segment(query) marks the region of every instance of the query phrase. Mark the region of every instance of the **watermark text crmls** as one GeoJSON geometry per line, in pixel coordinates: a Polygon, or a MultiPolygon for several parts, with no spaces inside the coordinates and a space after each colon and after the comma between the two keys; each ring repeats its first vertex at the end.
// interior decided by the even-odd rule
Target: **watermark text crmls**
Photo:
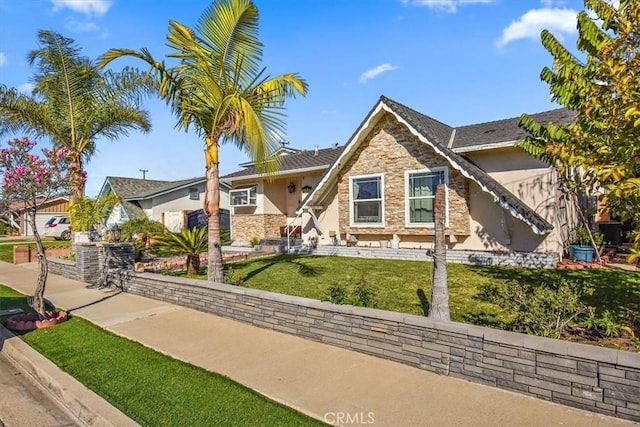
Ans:
{"type": "Polygon", "coordinates": [[[375,414],[372,412],[328,412],[324,414],[323,421],[329,424],[342,426],[346,425],[370,425],[375,424],[375,414]]]}

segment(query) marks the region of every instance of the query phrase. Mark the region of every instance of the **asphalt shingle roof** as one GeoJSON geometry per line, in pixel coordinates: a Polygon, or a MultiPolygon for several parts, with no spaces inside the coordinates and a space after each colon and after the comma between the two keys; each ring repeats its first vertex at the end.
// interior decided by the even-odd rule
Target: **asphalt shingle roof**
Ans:
{"type": "MultiPolygon", "coordinates": [[[[519,117],[506,119],[464,126],[456,128],[456,132],[452,148],[457,149],[506,142],[517,141],[527,136],[526,131],[518,126],[519,117]]],[[[529,115],[538,122],[545,125],[551,122],[562,125],[568,125],[575,119],[576,113],[569,110],[563,108],[529,115]]]]}
{"type": "Polygon", "coordinates": [[[401,104],[381,96],[381,101],[385,103],[391,110],[406,121],[412,127],[433,144],[434,148],[439,151],[455,165],[459,168],[462,173],[475,181],[486,191],[493,195],[498,203],[512,212],[516,216],[528,223],[540,233],[545,233],[553,229],[552,225],[493,178],[469,160],[448,148],[442,140],[442,135],[435,134],[430,126],[438,122],[401,104]]]}
{"type": "MultiPolygon", "coordinates": [[[[323,149],[318,149],[317,154],[315,150],[302,151],[295,153],[280,156],[280,164],[279,173],[302,169],[328,167],[332,165],[338,158],[344,149],[344,146],[339,146],[323,149]]],[[[239,178],[261,174],[254,164],[242,170],[221,177],[221,179],[228,180],[234,178],[239,178]]]]}

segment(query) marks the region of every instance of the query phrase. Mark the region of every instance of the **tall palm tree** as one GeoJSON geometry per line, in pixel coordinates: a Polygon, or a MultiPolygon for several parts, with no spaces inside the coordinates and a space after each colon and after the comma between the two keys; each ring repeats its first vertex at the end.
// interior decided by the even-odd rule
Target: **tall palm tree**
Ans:
{"type": "MultiPolygon", "coordinates": [[[[38,32],[39,48],[30,52],[28,58],[31,65],[36,65],[37,71],[32,80],[34,87],[32,94],[22,94],[17,89],[0,86],[0,134],[21,132],[38,139],[50,138],[55,148],[66,147],[73,157],[73,163],[69,166],[84,174],[85,165],[95,153],[97,140],[101,138],[112,140],[128,135],[129,130],[149,131],[151,127],[148,113],[140,107],[142,96],[155,90],[152,79],[135,69],[127,68],[118,73],[110,71],[102,73],[89,58],[81,56],[81,52],[72,39],[66,38],[52,31],[42,30],[38,32]]],[[[71,189],[73,199],[84,194],[84,179],[71,189]]]]}
{"type": "Polygon", "coordinates": [[[208,280],[223,283],[223,264],[220,243],[219,204],[219,144],[231,142],[244,151],[268,173],[278,167],[276,160],[268,162],[269,156],[277,147],[284,128],[284,101],[298,93],[306,95],[307,85],[295,72],[274,77],[265,75],[265,69],[260,67],[262,56],[262,45],[258,38],[258,10],[251,0],[219,0],[212,3],[203,13],[194,30],[174,21],[170,21],[167,42],[170,52],[165,57],[179,61],[176,66],[169,67],[155,59],[148,50],[112,49],[100,58],[100,66],[105,66],[116,58],[127,56],[139,58],[150,65],[150,73],[156,77],[160,96],[170,105],[180,127],[187,131],[191,125],[204,140],[207,189],[203,208],[208,217],[208,280]]]}

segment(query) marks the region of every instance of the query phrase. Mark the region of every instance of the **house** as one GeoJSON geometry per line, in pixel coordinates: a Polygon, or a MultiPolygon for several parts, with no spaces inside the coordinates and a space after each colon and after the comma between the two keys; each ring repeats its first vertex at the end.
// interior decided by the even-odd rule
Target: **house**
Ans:
{"type": "MultiPolygon", "coordinates": [[[[560,190],[556,172],[546,164],[528,155],[515,144],[525,133],[514,118],[458,127],[450,126],[390,99],[382,96],[344,146],[293,153],[282,157],[282,169],[271,181],[257,173],[254,164],[223,178],[233,186],[230,192],[232,240],[244,240],[252,236],[274,238],[282,236],[282,230],[299,229],[302,238],[320,245],[347,244],[370,247],[380,246],[391,240],[396,248],[432,248],[434,234],[433,202],[436,184],[443,183],[446,187],[446,232],[449,251],[465,251],[469,257],[488,258],[493,253],[520,253],[547,254],[558,260],[562,254],[575,220],[573,206],[560,190]]],[[[571,123],[575,115],[564,108],[532,115],[539,122],[571,123]]]]}
{"type": "MultiPolygon", "coordinates": [[[[69,204],[69,197],[65,196],[59,196],[45,201],[39,208],[36,214],[36,228],[41,235],[44,230],[44,225],[53,216],[66,214],[69,204]]],[[[4,211],[0,220],[13,228],[18,229],[21,236],[33,236],[33,231],[27,219],[27,214],[22,204],[18,202],[11,202],[4,211]]]]}
{"type": "MultiPolygon", "coordinates": [[[[99,193],[99,198],[114,193],[120,200],[112,209],[106,221],[106,226],[110,227],[131,220],[146,218],[160,222],[173,231],[178,231],[192,223],[194,215],[202,215],[202,207],[204,202],[205,184],[205,178],[201,177],[175,181],[167,181],[107,176],[99,193]]],[[[229,228],[229,208],[228,185],[223,183],[220,186],[220,217],[222,226],[229,228]]]]}

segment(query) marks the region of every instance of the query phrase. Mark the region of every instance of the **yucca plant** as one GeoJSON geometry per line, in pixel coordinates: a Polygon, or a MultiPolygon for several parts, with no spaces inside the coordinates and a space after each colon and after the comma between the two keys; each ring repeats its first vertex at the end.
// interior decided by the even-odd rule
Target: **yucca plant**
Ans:
{"type": "Polygon", "coordinates": [[[160,256],[186,256],[187,275],[197,275],[200,267],[200,253],[207,252],[208,246],[208,235],[206,227],[201,228],[185,229],[178,233],[167,231],[154,237],[155,241],[149,249],[150,253],[160,256]]]}

